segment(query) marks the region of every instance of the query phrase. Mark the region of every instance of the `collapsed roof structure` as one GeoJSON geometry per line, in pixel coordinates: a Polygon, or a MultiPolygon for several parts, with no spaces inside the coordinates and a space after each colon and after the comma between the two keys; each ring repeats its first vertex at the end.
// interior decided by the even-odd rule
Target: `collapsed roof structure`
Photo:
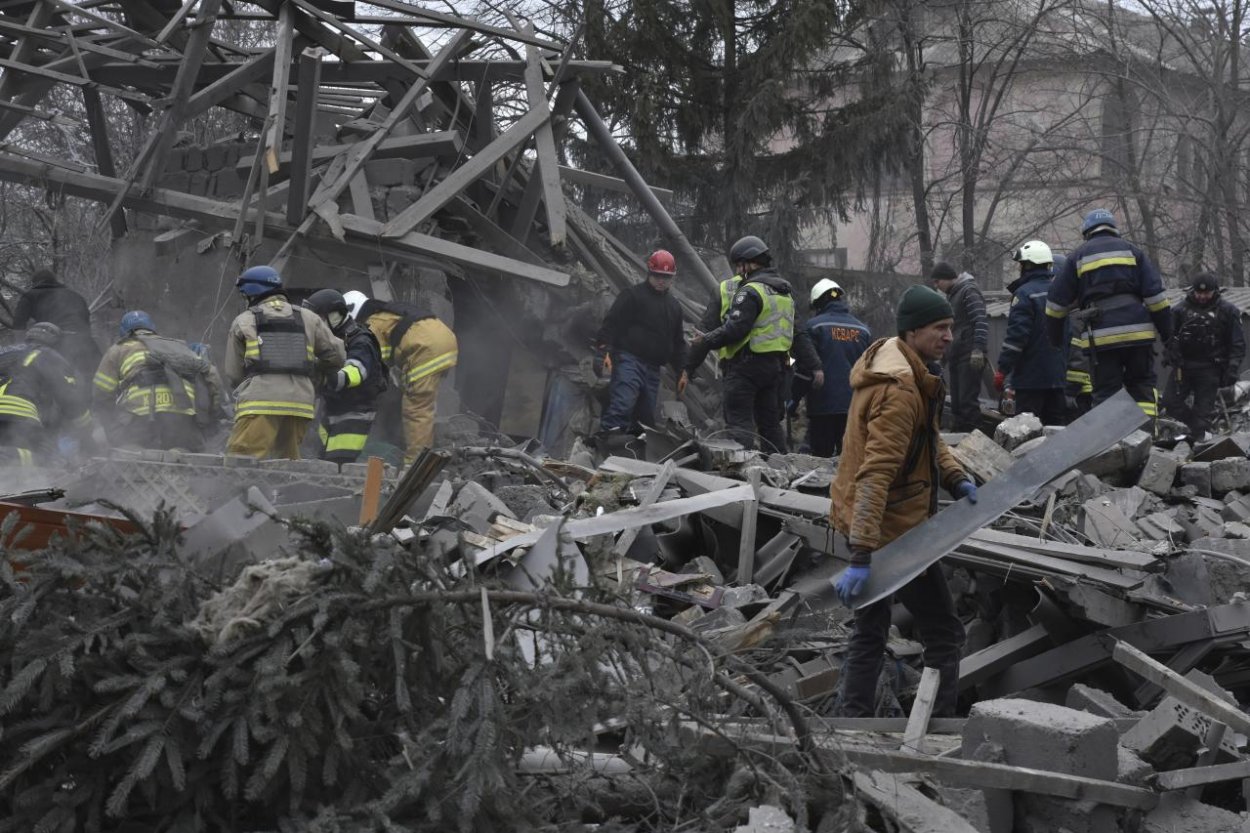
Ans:
{"type": "MultiPolygon", "coordinates": [[[[555,310],[613,293],[644,275],[642,259],[566,198],[565,187],[615,189],[635,196],[703,290],[716,282],[660,201],[670,193],[646,186],[581,88],[581,79],[620,70],[608,61],[574,59],[576,43],[552,43],[519,19],[511,29],[394,0],[355,3],[338,0],[265,0],[252,6],[224,0],[85,2],[34,0],[0,9],[0,179],[43,187],[106,204],[103,220],[115,237],[112,274],[119,297],[130,296],[189,331],[225,296],[223,281],[245,262],[266,261],[284,269],[294,286],[357,288],[382,296],[424,286],[436,294],[456,296],[444,278],[462,279],[502,304],[522,307],[530,344],[544,342],[548,371],[585,353],[584,335],[561,327],[555,310]],[[17,129],[26,119],[64,123],[68,116],[45,103],[57,85],[79,90],[95,156],[93,165],[52,156],[21,141],[17,129]],[[131,165],[121,170],[110,142],[109,97],[155,121],[131,165]],[[242,115],[256,134],[200,147],[189,145],[181,129],[216,108],[242,115]],[[618,178],[562,164],[561,148],[575,116],[617,169],[618,178]],[[215,37],[230,20],[271,22],[272,46],[248,48],[215,37]],[[442,46],[430,49],[421,36],[440,29],[442,46]],[[173,292],[164,277],[175,269],[183,278],[173,292]],[[161,274],[162,286],[143,280],[161,274]]],[[[500,350],[461,347],[464,407],[498,424],[510,363],[500,350]]],[[[499,321],[462,321],[456,329],[489,332],[499,321]]]]}

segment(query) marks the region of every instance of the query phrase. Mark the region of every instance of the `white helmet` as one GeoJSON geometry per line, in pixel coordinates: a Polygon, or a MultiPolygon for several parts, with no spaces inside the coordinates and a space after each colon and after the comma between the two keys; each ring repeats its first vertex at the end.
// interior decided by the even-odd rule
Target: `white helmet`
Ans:
{"type": "Polygon", "coordinates": [[[348,314],[354,321],[362,307],[369,299],[364,293],[356,290],[345,292],[343,296],[348,308],[348,314]]]}
{"type": "Polygon", "coordinates": [[[843,292],[842,288],[836,281],[826,278],[820,280],[812,287],[810,295],[810,302],[814,305],[819,298],[831,292],[835,298],[841,296],[843,292]]]}
{"type": "Polygon", "coordinates": [[[1050,247],[1045,243],[1039,240],[1032,240],[1023,244],[1013,255],[1013,260],[1022,263],[1030,263],[1038,265],[1049,265],[1053,263],[1053,257],[1050,247]]]}

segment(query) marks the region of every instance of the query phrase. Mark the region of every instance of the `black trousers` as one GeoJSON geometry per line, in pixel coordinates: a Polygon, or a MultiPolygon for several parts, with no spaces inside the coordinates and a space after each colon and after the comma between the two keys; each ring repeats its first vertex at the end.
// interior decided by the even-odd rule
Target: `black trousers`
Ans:
{"type": "Polygon", "coordinates": [[[730,436],[749,450],[757,447],[757,437],[761,450],[785,452],[787,447],[782,426],[783,414],[783,395],[786,377],[784,359],[778,355],[748,354],[726,361],[723,382],[723,397],[724,417],[730,436]]]}
{"type": "Polygon", "coordinates": [[[954,431],[959,432],[971,431],[978,428],[981,422],[980,395],[982,384],[982,372],[972,369],[969,356],[952,357],[947,367],[951,408],[954,421],[954,431]]]}
{"type": "Polygon", "coordinates": [[[828,458],[841,453],[847,420],[847,413],[833,414],[809,415],[808,436],[812,456],[828,458]]]}
{"type": "Polygon", "coordinates": [[[1170,416],[1185,423],[1193,434],[1198,435],[1209,430],[1217,412],[1217,396],[1223,374],[1222,369],[1214,365],[1186,363],[1170,371],[1163,398],[1163,405],[1170,416]],[[1187,401],[1192,394],[1192,407],[1187,401]]]}
{"type": "Polygon", "coordinates": [[[1154,363],[1153,342],[1147,345],[1100,350],[1091,358],[1091,371],[1093,387],[1093,405],[1097,406],[1111,397],[1123,387],[1142,408],[1147,415],[1153,418],[1157,416],[1157,396],[1154,363]]]}
{"type": "MultiPolygon", "coordinates": [[[[956,613],[948,585],[939,565],[935,564],[898,591],[895,597],[914,615],[916,635],[923,644],[924,666],[937,668],[941,675],[933,712],[934,716],[954,716],[957,707],[959,664],[966,631],[956,613]]],[[[847,717],[872,717],[876,712],[878,682],[881,675],[891,619],[892,598],[886,598],[856,611],[853,630],[842,669],[843,687],[837,713],[847,717]]]]}
{"type": "Polygon", "coordinates": [[[1038,417],[1043,425],[1066,425],[1068,421],[1066,399],[1063,388],[1053,389],[1015,389],[1015,413],[1031,413],[1038,417]]]}

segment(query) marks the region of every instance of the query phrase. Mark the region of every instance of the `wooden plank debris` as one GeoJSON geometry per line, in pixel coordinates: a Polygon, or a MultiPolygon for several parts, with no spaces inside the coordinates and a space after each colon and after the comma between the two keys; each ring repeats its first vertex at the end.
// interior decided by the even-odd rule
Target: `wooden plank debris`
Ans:
{"type": "Polygon", "coordinates": [[[1182,703],[1198,710],[1211,717],[1244,734],[1250,734],[1250,716],[1204,688],[1180,675],[1136,648],[1122,641],[1116,641],[1112,653],[1112,658],[1121,665],[1162,688],[1182,703]]]}
{"type": "Polygon", "coordinates": [[[1165,791],[1185,790],[1211,784],[1250,778],[1250,759],[1237,762],[1161,772],[1156,777],[1155,782],[1159,789],[1165,791]]]}
{"type": "Polygon", "coordinates": [[[876,770],[852,772],[852,779],[856,793],[875,806],[888,818],[910,833],[976,833],[976,828],[952,810],[937,803],[896,775],[876,770]]]}
{"type": "Polygon", "coordinates": [[[925,751],[925,737],[940,683],[941,672],[938,668],[924,667],[913,705],[904,734],[902,750],[922,755],[925,751]]]}

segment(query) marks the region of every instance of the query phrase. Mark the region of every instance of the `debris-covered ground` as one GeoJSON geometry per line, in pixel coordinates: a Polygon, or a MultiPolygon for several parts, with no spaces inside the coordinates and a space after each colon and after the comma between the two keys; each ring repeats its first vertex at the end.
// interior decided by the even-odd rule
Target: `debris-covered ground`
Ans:
{"type": "Polygon", "coordinates": [[[76,471],[29,474],[4,521],[0,711],[0,830],[414,830],[1072,831],[1229,831],[1250,829],[1246,813],[1250,677],[1250,438],[1237,405],[1229,433],[1192,445],[1164,421],[1156,436],[1091,419],[1076,429],[1044,429],[1027,415],[948,441],[979,481],[991,521],[965,535],[941,512],[924,527],[937,556],[957,538],[944,563],[969,635],[960,673],[961,718],[929,718],[935,680],[901,610],[895,621],[875,719],[836,717],[838,678],[850,615],[828,591],[844,545],[829,529],[827,490],[837,462],[790,454],[764,456],[682,434],[629,445],[630,455],[579,448],[573,461],[548,460],[533,444],[505,448],[480,439],[422,458],[401,477],[386,469],[377,502],[366,467],[153,452],[95,460],[76,471]],[[1064,461],[1076,441],[1099,443],[1100,431],[1114,438],[1091,458],[1064,461]],[[990,505],[1017,486],[1028,493],[1000,513],[990,505]]]}

